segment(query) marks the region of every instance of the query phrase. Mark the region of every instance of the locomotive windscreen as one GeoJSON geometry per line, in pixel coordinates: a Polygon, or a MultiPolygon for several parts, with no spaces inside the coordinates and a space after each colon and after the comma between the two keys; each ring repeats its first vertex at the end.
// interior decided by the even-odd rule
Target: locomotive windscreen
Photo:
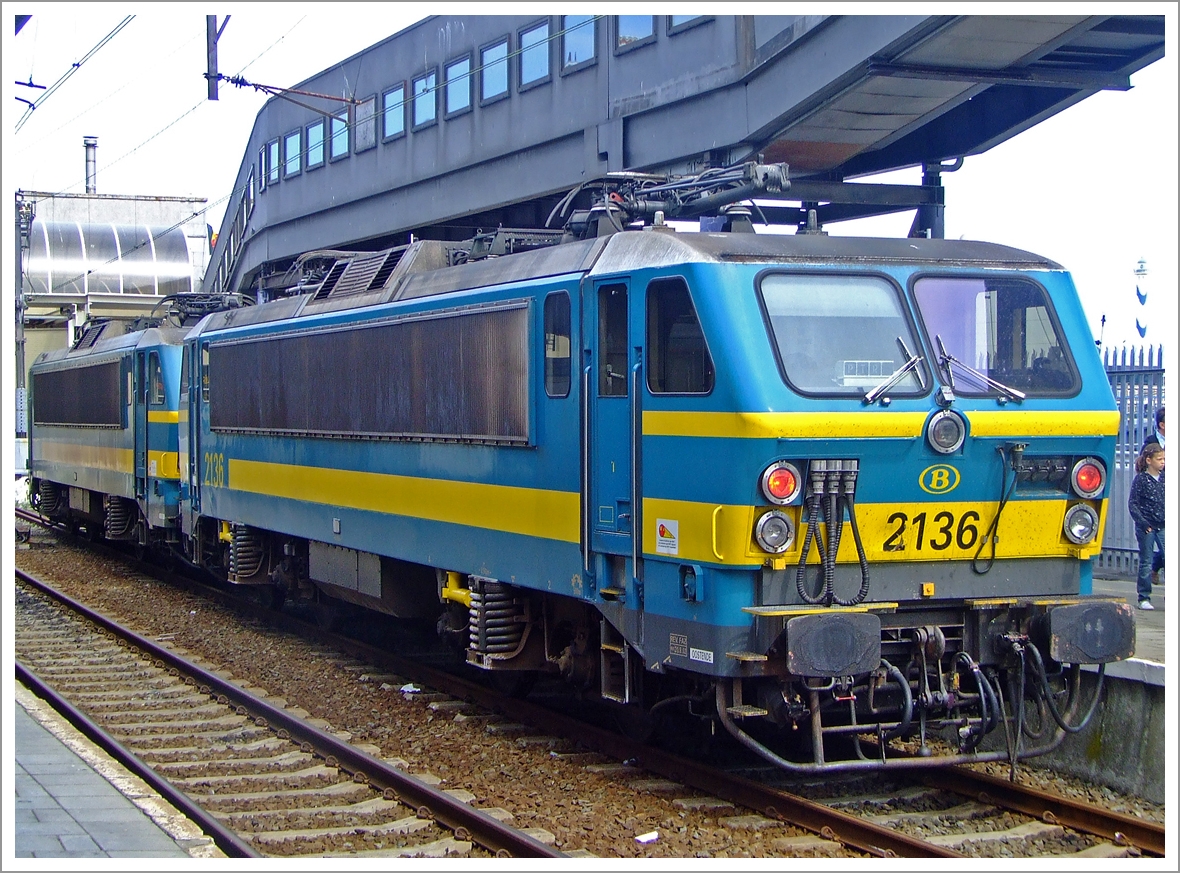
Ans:
{"type": "Polygon", "coordinates": [[[114,427],[124,427],[123,413],[124,403],[121,374],[121,361],[113,361],[76,368],[32,373],[34,424],[49,425],[84,425],[114,427]]]}
{"type": "Polygon", "coordinates": [[[350,437],[425,438],[524,443],[529,441],[529,303],[522,301],[502,306],[401,318],[391,321],[210,345],[210,427],[220,431],[297,433],[350,437]]]}

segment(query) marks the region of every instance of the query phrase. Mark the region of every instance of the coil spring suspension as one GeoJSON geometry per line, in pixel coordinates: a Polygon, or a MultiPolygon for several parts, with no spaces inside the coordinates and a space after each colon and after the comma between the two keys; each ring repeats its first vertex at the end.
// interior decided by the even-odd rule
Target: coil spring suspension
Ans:
{"type": "Polygon", "coordinates": [[[470,649],[481,654],[505,654],[515,652],[521,645],[528,619],[527,601],[522,597],[518,597],[512,586],[493,580],[471,576],[470,581],[469,639],[470,649]]]}
{"type": "Polygon", "coordinates": [[[104,522],[105,534],[108,539],[124,539],[130,537],[138,514],[138,508],[134,502],[115,495],[106,495],[104,502],[105,515],[104,522]]]}
{"type": "Polygon", "coordinates": [[[43,480],[39,482],[37,495],[39,510],[47,515],[51,515],[58,512],[61,508],[61,492],[54,482],[43,480]]]}
{"type": "Polygon", "coordinates": [[[232,581],[240,581],[257,575],[262,569],[265,556],[264,546],[261,534],[258,530],[243,524],[231,524],[230,560],[229,573],[232,581]]]}

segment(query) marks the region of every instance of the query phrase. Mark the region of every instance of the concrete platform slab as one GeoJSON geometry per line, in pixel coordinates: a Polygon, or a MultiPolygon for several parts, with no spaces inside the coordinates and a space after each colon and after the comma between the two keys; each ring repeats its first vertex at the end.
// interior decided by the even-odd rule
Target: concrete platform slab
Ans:
{"type": "Polygon", "coordinates": [[[208,838],[146,785],[61,719],[48,705],[18,684],[16,691],[15,724],[15,857],[48,858],[165,858],[224,857],[208,838]],[[155,819],[140,807],[141,803],[154,813],[155,819]]]}

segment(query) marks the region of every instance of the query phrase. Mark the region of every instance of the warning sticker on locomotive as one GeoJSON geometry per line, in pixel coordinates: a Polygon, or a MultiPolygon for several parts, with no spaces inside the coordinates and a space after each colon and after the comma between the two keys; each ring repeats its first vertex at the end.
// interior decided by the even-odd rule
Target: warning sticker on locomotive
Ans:
{"type": "Polygon", "coordinates": [[[657,519],[656,553],[675,556],[679,554],[678,541],[678,520],[657,519]]]}
{"type": "Polygon", "coordinates": [[[669,654],[688,657],[688,639],[686,634],[670,634],[669,647],[669,654]]]}
{"type": "Polygon", "coordinates": [[[689,656],[691,660],[707,663],[713,663],[713,652],[710,650],[706,650],[695,648],[690,648],[689,652],[689,656]]]}

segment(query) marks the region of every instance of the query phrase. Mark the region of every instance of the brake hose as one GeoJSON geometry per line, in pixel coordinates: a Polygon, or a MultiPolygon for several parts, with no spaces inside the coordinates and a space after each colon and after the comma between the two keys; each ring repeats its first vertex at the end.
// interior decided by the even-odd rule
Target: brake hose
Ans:
{"type": "Polygon", "coordinates": [[[883,734],[883,740],[890,740],[907,733],[912,722],[913,708],[913,698],[908,679],[903,675],[901,671],[887,660],[882,657],[881,664],[889,674],[897,681],[903,697],[902,713],[896,726],[883,734]]]}
{"type": "Polygon", "coordinates": [[[818,595],[812,596],[805,589],[806,560],[813,537],[820,555],[821,564],[826,564],[822,538],[818,534],[819,518],[819,512],[816,505],[818,496],[814,489],[807,497],[806,506],[808,518],[807,531],[801,551],[796,577],[797,593],[804,602],[814,605],[824,603],[824,594],[822,590],[818,595]]]}
{"type": "Polygon", "coordinates": [[[825,605],[829,605],[834,601],[835,565],[843,527],[842,516],[842,508],[840,504],[837,490],[838,480],[829,492],[825,508],[828,543],[827,553],[823,557],[823,574],[824,578],[823,601],[825,605]]]}
{"type": "Polygon", "coordinates": [[[849,600],[843,600],[833,594],[834,603],[841,606],[854,606],[863,602],[869,594],[870,586],[869,566],[856,520],[854,498],[852,492],[846,492],[841,498],[847,508],[849,521],[860,565],[862,576],[861,586],[856,596],[849,600]]]}
{"type": "MultiPolygon", "coordinates": [[[[1104,685],[1105,663],[1099,665],[1097,683],[1094,695],[1087,712],[1076,726],[1070,726],[1065,722],[1054,701],[1040,653],[1034,645],[1027,648],[1032,654],[1034,670],[1037,675],[1043,696],[1054,720],[1060,728],[1068,733],[1078,733],[1086,727],[1095,712],[1104,685]]],[[[1080,691],[1080,678],[1076,683],[1076,690],[1080,691]]],[[[1074,664],[1073,671],[1078,671],[1078,665],[1074,664]]]]}
{"type": "Polygon", "coordinates": [[[980,720],[977,730],[968,728],[968,734],[963,738],[962,751],[972,751],[976,748],[983,737],[994,725],[993,719],[989,707],[989,698],[984,689],[986,682],[977,663],[973,660],[967,652],[961,651],[956,656],[956,661],[962,661],[971,671],[976,681],[979,692],[980,720]]]}
{"type": "MultiPolygon", "coordinates": [[[[1010,487],[1005,487],[1008,466],[1008,459],[1003,446],[998,446],[997,450],[1001,455],[1002,460],[1001,473],[1001,498],[995,515],[971,562],[971,570],[978,575],[984,575],[989,572],[995,562],[998,524],[1003,511],[1009,499],[1015,490],[1019,477],[1014,470],[1013,480],[1010,487]],[[977,563],[984,548],[990,541],[991,547],[991,554],[982,570],[977,563]]],[[[1017,444],[1013,446],[1012,466],[1018,465],[1024,449],[1017,444]]]]}

